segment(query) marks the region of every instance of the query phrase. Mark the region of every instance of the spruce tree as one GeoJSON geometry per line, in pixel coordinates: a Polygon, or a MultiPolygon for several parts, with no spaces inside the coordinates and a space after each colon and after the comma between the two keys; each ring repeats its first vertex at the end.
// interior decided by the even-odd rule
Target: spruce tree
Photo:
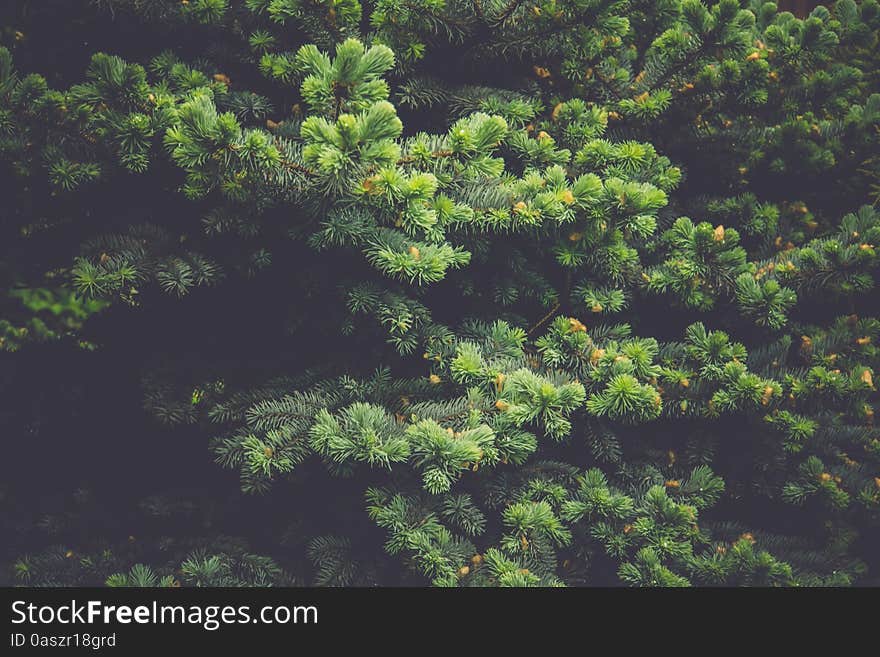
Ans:
{"type": "MultiPolygon", "coordinates": [[[[880,5],[874,0],[842,0],[796,13],[757,0],[600,0],[496,1],[104,0],[98,3],[10,3],[0,47],[0,159],[8,186],[0,266],[7,281],[0,317],[0,344],[11,374],[0,379],[11,442],[52,453],[68,409],[64,402],[14,405],[17,378],[75,353],[87,399],[90,363],[137,375],[140,389],[120,421],[199,442],[192,468],[211,460],[239,478],[222,504],[186,500],[177,481],[142,502],[126,528],[80,501],[44,516],[8,509],[5,521],[29,541],[5,556],[12,581],[23,585],[208,586],[328,585],[549,586],[834,586],[880,582],[880,432],[874,424],[880,321],[874,316],[880,236],[880,82],[877,58],[880,5]],[[259,530],[243,519],[242,504],[264,512],[259,530]],[[83,536],[86,524],[107,534],[83,536]]],[[[136,469],[151,443],[115,435],[110,470],[136,469]]],[[[170,448],[154,462],[183,459],[170,448]]],[[[52,398],[52,383],[40,381],[40,395],[52,398]]]]}

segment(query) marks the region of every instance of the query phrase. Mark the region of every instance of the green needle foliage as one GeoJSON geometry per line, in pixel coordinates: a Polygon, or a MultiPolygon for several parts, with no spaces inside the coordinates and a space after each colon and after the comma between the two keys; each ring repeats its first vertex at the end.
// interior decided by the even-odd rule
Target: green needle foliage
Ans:
{"type": "MultiPolygon", "coordinates": [[[[875,424],[880,327],[876,312],[880,215],[874,206],[880,181],[879,6],[875,0],[839,0],[802,16],[758,0],[552,0],[535,2],[219,0],[75,3],[83,24],[118,21],[150,36],[142,47],[85,53],[86,71],[35,71],[46,15],[17,12],[0,49],[0,161],[13,190],[0,223],[4,236],[0,266],[12,282],[0,313],[0,349],[40,354],[50,341],[135,354],[150,338],[99,321],[176,323],[180,338],[155,345],[156,361],[142,366],[142,404],[162,432],[183,424],[208,444],[203,458],[238,474],[241,490],[287,516],[271,555],[252,555],[246,541],[215,532],[135,550],[119,541],[79,548],[50,544],[14,558],[14,582],[40,585],[102,583],[113,586],[423,585],[454,586],[808,586],[877,583],[880,565],[880,431],[875,424]]],[[[150,444],[118,445],[135,455],[150,444]]]]}

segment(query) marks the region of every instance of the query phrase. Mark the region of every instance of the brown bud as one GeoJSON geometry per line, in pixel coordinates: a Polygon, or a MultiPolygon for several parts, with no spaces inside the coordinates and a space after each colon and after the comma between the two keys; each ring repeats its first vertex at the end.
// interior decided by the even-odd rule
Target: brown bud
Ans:
{"type": "Polygon", "coordinates": [[[586,326],[581,322],[577,319],[571,317],[569,320],[570,331],[574,333],[581,332],[586,332],[587,330],[586,326]]]}

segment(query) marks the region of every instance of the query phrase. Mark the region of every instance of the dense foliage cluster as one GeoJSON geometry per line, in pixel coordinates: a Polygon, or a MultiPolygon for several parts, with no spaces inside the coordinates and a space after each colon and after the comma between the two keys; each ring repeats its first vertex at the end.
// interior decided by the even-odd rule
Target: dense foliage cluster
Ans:
{"type": "MultiPolygon", "coordinates": [[[[6,555],[12,581],[27,585],[439,585],[443,586],[690,585],[808,586],[877,583],[880,565],[880,429],[874,423],[880,335],[875,284],[880,254],[880,81],[877,55],[880,8],[876,0],[843,0],[796,14],[761,0],[104,0],[79,3],[10,3],[0,40],[0,155],[8,194],[0,222],[0,268],[8,280],[0,313],[6,450],[57,452],[68,413],[99,393],[85,373],[108,352],[114,368],[137,375],[141,410],[129,410],[97,470],[138,471],[163,432],[177,432],[199,448],[185,455],[170,446],[152,462],[212,460],[239,480],[210,502],[158,489],[121,522],[84,491],[36,518],[6,493],[3,528],[28,538],[6,555]],[[78,393],[52,393],[52,364],[76,351],[78,393]],[[35,387],[19,385],[25,371],[38,373],[35,387]]],[[[106,431],[99,399],[90,432],[106,431]]]]}

